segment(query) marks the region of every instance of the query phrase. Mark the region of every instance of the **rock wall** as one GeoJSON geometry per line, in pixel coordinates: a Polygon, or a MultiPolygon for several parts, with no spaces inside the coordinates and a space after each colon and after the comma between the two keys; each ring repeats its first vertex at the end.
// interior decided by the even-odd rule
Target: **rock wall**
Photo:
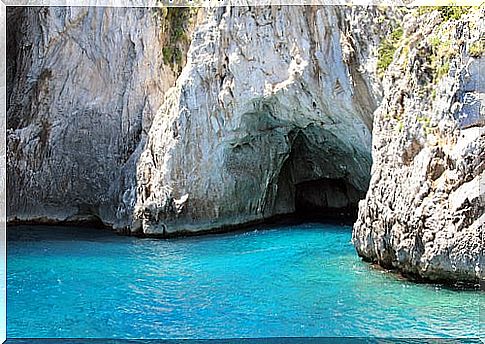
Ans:
{"type": "Polygon", "coordinates": [[[261,220],[280,214],[293,213],[299,206],[335,211],[354,206],[367,190],[370,172],[372,115],[380,98],[379,87],[375,73],[375,51],[381,36],[390,30],[392,22],[387,19],[385,9],[373,8],[275,6],[220,8],[210,12],[194,34],[186,65],[174,88],[168,92],[149,132],[146,146],[137,164],[137,184],[135,190],[127,190],[127,194],[137,195],[132,230],[150,234],[165,234],[216,229],[261,220]],[[319,193],[307,193],[309,184],[319,193]],[[384,18],[379,25],[376,20],[380,17],[384,18]]]}
{"type": "Polygon", "coordinates": [[[485,202],[485,140],[484,119],[485,81],[483,72],[485,64],[483,33],[485,29],[484,9],[472,8],[459,18],[444,20],[445,16],[437,10],[417,17],[411,13],[404,18],[404,36],[384,80],[384,99],[375,114],[373,136],[373,162],[371,183],[366,198],[360,204],[358,220],[354,226],[353,241],[360,256],[419,279],[476,282],[482,272],[484,214],[485,202]]]}
{"type": "Polygon", "coordinates": [[[166,91],[175,82],[176,74],[163,62],[162,49],[167,40],[163,23],[152,9],[78,7],[50,7],[10,8],[8,10],[7,74],[8,88],[7,92],[8,218],[9,222],[22,221],[45,222],[100,220],[108,226],[127,220],[119,216],[119,196],[129,183],[134,183],[133,170],[138,153],[166,91]]]}
{"type": "Polygon", "coordinates": [[[402,17],[403,9],[323,6],[222,7],[201,11],[184,39],[175,46],[181,30],[167,26],[167,19],[185,25],[176,14],[145,9],[101,8],[9,8],[7,52],[7,213],[9,222],[74,222],[95,220],[120,231],[164,235],[213,230],[264,220],[279,214],[309,211],[333,213],[352,210],[363,196],[352,238],[360,257],[423,279],[476,281],[483,269],[484,157],[483,104],[485,91],[483,75],[483,9],[422,11],[402,17]],[[393,44],[399,45],[381,83],[376,66],[382,66],[383,43],[402,23],[405,35],[393,44]],[[190,44],[186,62],[173,47],[186,50],[190,44]]]}
{"type": "Polygon", "coordinates": [[[380,38],[392,26],[388,19],[376,26],[374,18],[386,16],[385,10],[378,9],[287,6],[283,7],[210,9],[202,19],[192,40],[188,61],[174,88],[165,95],[177,78],[172,62],[177,59],[172,40],[180,36],[178,28],[167,28],[167,19],[181,23],[177,14],[149,9],[97,8],[8,8],[9,32],[7,46],[7,131],[8,219],[10,223],[22,222],[47,223],[97,221],[116,229],[157,234],[194,230],[205,230],[241,224],[308,207],[335,210],[355,206],[366,190],[369,179],[372,114],[381,95],[374,71],[374,53],[380,38]],[[368,29],[374,33],[369,40],[368,29]]]}

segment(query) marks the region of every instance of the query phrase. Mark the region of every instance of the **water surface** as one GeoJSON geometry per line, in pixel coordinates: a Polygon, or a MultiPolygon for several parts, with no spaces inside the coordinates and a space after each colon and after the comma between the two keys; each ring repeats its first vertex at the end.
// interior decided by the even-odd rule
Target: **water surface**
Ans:
{"type": "Polygon", "coordinates": [[[478,337],[480,292],[450,290],[437,285],[415,284],[398,279],[395,275],[374,269],[358,258],[352,245],[350,227],[325,224],[307,224],[246,232],[168,240],[146,239],[118,236],[99,230],[56,227],[11,227],[8,232],[7,279],[7,337],[173,338],[296,337],[306,336],[397,337],[478,337]]]}

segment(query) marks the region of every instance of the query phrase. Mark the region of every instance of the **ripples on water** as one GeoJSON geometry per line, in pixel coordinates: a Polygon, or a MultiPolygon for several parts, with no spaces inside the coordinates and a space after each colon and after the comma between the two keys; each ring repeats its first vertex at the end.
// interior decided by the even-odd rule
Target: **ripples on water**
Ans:
{"type": "Polygon", "coordinates": [[[309,336],[392,337],[478,337],[479,302],[484,296],[478,292],[449,290],[436,285],[420,285],[400,280],[393,275],[372,268],[358,258],[351,243],[351,227],[308,223],[303,225],[241,233],[168,240],[144,239],[118,236],[101,231],[75,228],[47,227],[9,227],[7,279],[7,337],[178,338],[291,337],[309,336]]]}

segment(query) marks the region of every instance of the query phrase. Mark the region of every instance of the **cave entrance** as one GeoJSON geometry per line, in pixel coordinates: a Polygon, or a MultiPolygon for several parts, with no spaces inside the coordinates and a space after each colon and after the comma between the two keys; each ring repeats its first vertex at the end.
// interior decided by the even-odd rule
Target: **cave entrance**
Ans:
{"type": "Polygon", "coordinates": [[[352,219],[356,218],[357,212],[357,205],[354,199],[348,195],[356,193],[355,188],[342,179],[337,179],[323,178],[321,179],[303,182],[295,185],[295,195],[294,204],[295,210],[294,215],[299,218],[347,218],[352,219]]]}
{"type": "Polygon", "coordinates": [[[323,219],[354,221],[357,216],[357,209],[359,200],[364,198],[367,187],[370,167],[370,160],[355,151],[349,151],[349,146],[344,144],[335,136],[324,131],[319,127],[311,127],[304,130],[298,131],[292,140],[290,153],[281,168],[278,177],[274,207],[274,214],[287,215],[304,220],[325,220],[323,219]]]}

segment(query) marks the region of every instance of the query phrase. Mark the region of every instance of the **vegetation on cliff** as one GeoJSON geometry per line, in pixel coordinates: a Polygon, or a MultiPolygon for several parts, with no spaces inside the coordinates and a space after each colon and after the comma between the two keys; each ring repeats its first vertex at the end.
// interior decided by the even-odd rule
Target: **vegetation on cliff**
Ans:
{"type": "Polygon", "coordinates": [[[481,57],[484,54],[485,50],[485,38],[480,38],[482,39],[478,40],[471,44],[470,48],[469,49],[469,55],[475,58],[481,57]]]}
{"type": "Polygon", "coordinates": [[[373,147],[373,176],[365,201],[360,203],[358,219],[354,226],[353,241],[359,255],[386,268],[395,269],[418,280],[439,281],[446,283],[465,282],[474,287],[483,273],[480,263],[481,251],[480,230],[483,226],[483,188],[479,187],[484,177],[483,160],[485,149],[485,137],[480,129],[483,91],[480,87],[480,61],[476,58],[482,56],[484,50],[483,29],[484,7],[419,7],[403,20],[403,36],[393,46],[392,59],[385,71],[383,81],[384,97],[374,116],[373,147]]]}
{"type": "Polygon", "coordinates": [[[378,74],[382,77],[385,71],[389,66],[393,60],[395,51],[396,51],[403,35],[403,30],[401,26],[400,26],[393,30],[387,39],[383,39],[378,49],[378,55],[377,68],[378,74]]]}
{"type": "Polygon", "coordinates": [[[168,35],[166,44],[162,49],[163,59],[164,63],[171,66],[176,72],[180,72],[183,64],[184,58],[190,42],[188,31],[194,17],[197,13],[197,8],[193,7],[165,7],[161,5],[161,6],[157,8],[155,13],[157,17],[161,19],[164,30],[168,35]]]}
{"type": "Polygon", "coordinates": [[[422,15],[434,11],[438,11],[444,21],[452,20],[456,20],[460,19],[462,15],[466,14],[470,10],[471,6],[455,6],[451,5],[449,6],[423,6],[418,8],[417,13],[418,15],[422,15]]]}

